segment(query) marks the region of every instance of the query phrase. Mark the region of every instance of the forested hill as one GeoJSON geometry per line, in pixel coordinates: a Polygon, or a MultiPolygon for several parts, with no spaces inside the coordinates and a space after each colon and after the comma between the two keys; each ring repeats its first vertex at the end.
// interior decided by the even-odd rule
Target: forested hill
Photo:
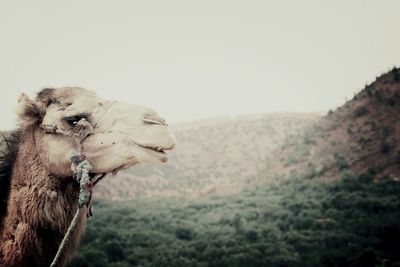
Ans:
{"type": "Polygon", "coordinates": [[[116,177],[108,176],[96,187],[96,198],[117,199],[126,199],[159,196],[184,196],[193,198],[204,197],[208,195],[234,193],[240,191],[250,183],[254,183],[258,173],[263,170],[266,164],[273,157],[273,152],[282,145],[289,135],[300,134],[303,128],[311,124],[321,116],[316,114],[264,114],[238,117],[234,118],[218,118],[175,125],[171,126],[178,141],[176,150],[169,152],[169,161],[165,164],[155,165],[138,165],[120,173],[116,177]]]}
{"type": "Polygon", "coordinates": [[[379,179],[383,178],[400,179],[400,70],[396,68],[379,77],[372,83],[368,85],[342,106],[330,112],[311,127],[307,128],[301,135],[292,135],[277,153],[280,157],[267,169],[282,176],[291,177],[305,176],[310,178],[317,177],[324,179],[340,178],[343,171],[350,171],[356,173],[362,173],[379,179]]]}

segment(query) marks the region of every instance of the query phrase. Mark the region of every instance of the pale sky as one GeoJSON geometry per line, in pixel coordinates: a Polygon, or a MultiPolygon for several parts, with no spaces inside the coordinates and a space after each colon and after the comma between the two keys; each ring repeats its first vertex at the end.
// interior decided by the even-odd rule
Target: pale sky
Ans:
{"type": "Polygon", "coordinates": [[[400,66],[400,1],[393,0],[355,1],[253,1],[249,0],[175,1],[127,1],[53,1],[12,1],[0,0],[0,129],[14,126],[16,101],[22,91],[32,96],[42,88],[77,85],[93,90],[103,97],[152,107],[172,123],[216,116],[274,112],[296,112],[325,111],[343,104],[346,97],[350,98],[368,82],[395,65],[400,66]]]}

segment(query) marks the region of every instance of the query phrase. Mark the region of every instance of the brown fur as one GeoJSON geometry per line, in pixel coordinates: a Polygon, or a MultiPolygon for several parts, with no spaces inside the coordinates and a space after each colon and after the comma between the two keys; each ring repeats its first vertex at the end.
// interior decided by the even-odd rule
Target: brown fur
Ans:
{"type": "Polygon", "coordinates": [[[3,132],[0,136],[1,139],[0,144],[1,155],[0,156],[0,230],[2,227],[2,219],[6,211],[7,206],[7,202],[9,194],[12,170],[18,151],[20,140],[20,131],[14,131],[12,132],[3,132]]]}
{"type": "MultiPolygon", "coordinates": [[[[70,177],[55,177],[43,160],[46,147],[42,140],[43,132],[38,128],[46,111],[46,107],[55,101],[52,96],[54,89],[44,89],[38,95],[35,102],[31,101],[25,94],[19,99],[20,105],[19,114],[22,124],[16,140],[20,142],[8,148],[0,169],[2,177],[0,182],[7,186],[8,192],[0,192],[3,201],[2,206],[7,206],[2,208],[0,231],[0,266],[15,267],[22,267],[49,266],[68,227],[77,208],[77,201],[79,190],[78,184],[70,177]]],[[[86,216],[82,215],[59,261],[58,266],[64,266],[67,259],[71,257],[74,249],[78,244],[86,223],[86,216]]]]}
{"type": "MultiPolygon", "coordinates": [[[[59,178],[49,174],[39,157],[34,138],[34,127],[29,127],[23,131],[20,145],[11,178],[11,188],[7,205],[7,211],[0,234],[0,266],[20,267],[25,266],[49,266],[77,208],[78,185],[70,178],[59,178]]],[[[63,266],[66,259],[71,256],[73,249],[77,246],[84,229],[86,217],[82,216],[65,252],[58,266],[63,266]]]]}

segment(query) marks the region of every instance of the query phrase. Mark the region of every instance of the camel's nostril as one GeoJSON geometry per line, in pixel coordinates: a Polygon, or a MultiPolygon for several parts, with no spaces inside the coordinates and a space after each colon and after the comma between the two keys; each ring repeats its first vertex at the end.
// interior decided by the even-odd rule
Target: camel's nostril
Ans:
{"type": "Polygon", "coordinates": [[[156,114],[145,114],[142,119],[142,121],[148,124],[155,124],[164,125],[168,125],[166,121],[162,118],[156,114]]]}

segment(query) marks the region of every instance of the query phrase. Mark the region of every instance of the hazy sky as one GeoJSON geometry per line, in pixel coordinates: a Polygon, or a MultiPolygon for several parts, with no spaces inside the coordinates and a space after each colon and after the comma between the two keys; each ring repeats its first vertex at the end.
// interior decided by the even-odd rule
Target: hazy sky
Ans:
{"type": "Polygon", "coordinates": [[[32,96],[41,88],[71,85],[81,86],[97,91],[102,97],[151,106],[170,122],[177,122],[214,116],[283,111],[321,111],[338,106],[378,75],[396,65],[400,65],[400,1],[255,1],[248,0],[238,1],[191,1],[187,0],[177,1],[81,1],[12,1],[0,0],[0,85],[1,113],[0,128],[10,128],[15,120],[13,113],[19,93],[26,92],[32,96]]]}

